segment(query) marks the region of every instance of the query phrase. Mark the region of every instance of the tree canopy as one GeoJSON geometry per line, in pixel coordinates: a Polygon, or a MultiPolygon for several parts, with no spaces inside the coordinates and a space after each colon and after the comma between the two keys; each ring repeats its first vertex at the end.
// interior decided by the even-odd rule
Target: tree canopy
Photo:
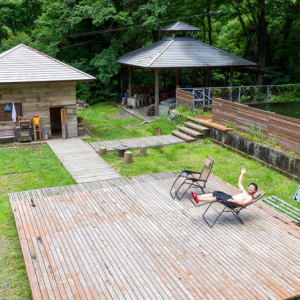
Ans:
{"type": "MultiPolygon", "coordinates": [[[[129,0],[125,1],[105,0],[3,0],[0,4],[0,28],[1,52],[19,44],[23,43],[97,77],[95,83],[78,83],[78,94],[80,98],[94,102],[109,98],[120,90],[120,66],[115,61],[116,57],[152,43],[162,38],[163,34],[156,30],[179,20],[202,29],[196,33],[196,39],[257,63],[262,69],[277,72],[278,76],[267,76],[263,82],[267,84],[294,83],[300,81],[300,54],[298,50],[300,45],[300,31],[299,27],[300,11],[300,0],[246,0],[242,2],[238,0],[194,0],[129,0]]],[[[225,85],[228,80],[225,70],[215,70],[209,74],[203,72],[197,84],[225,85]]],[[[150,70],[136,70],[134,81],[138,83],[152,84],[154,79],[150,70]]],[[[248,76],[238,73],[234,79],[235,84],[247,84],[252,83],[248,76]]],[[[191,86],[191,70],[186,70],[186,84],[191,86]]],[[[169,83],[174,82],[175,74],[169,74],[169,83]]]]}

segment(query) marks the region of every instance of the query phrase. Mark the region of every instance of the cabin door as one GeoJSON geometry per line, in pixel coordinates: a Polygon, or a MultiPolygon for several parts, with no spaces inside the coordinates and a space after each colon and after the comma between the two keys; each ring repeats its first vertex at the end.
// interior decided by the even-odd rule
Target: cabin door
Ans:
{"type": "Polygon", "coordinates": [[[60,111],[61,117],[61,121],[62,135],[63,139],[67,139],[67,124],[66,109],[64,106],[60,111]]]}

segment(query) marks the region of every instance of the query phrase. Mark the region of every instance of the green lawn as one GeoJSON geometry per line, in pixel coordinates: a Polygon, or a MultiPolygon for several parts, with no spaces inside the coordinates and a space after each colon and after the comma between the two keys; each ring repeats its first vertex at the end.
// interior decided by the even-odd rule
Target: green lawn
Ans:
{"type": "Polygon", "coordinates": [[[266,192],[266,196],[274,195],[299,208],[299,205],[292,199],[298,186],[296,182],[287,178],[280,174],[266,167],[257,161],[246,158],[219,145],[213,143],[208,140],[203,140],[195,143],[185,144],[179,144],[166,147],[157,147],[153,149],[147,149],[147,157],[139,156],[139,150],[133,150],[133,163],[129,165],[125,165],[122,159],[115,159],[115,152],[110,152],[102,157],[118,171],[123,176],[129,177],[144,174],[148,174],[160,172],[180,170],[186,169],[200,171],[203,165],[204,159],[209,155],[215,160],[212,173],[236,187],[240,172],[242,168],[247,168],[247,174],[245,175],[244,184],[245,187],[253,181],[266,192]]]}
{"type": "MultiPolygon", "coordinates": [[[[116,104],[111,102],[101,102],[83,110],[78,110],[78,115],[84,119],[85,127],[88,127],[88,129],[92,135],[90,139],[83,139],[87,142],[94,141],[95,139],[108,140],[153,136],[155,127],[161,127],[163,135],[171,134],[171,130],[175,130],[179,124],[183,123],[187,119],[184,117],[181,119],[168,123],[166,114],[161,119],[157,119],[149,124],[142,124],[143,120],[135,116],[127,117],[126,118],[124,112],[122,116],[122,108],[116,104]]],[[[190,111],[184,113],[184,115],[195,115],[190,111]]]]}
{"type": "Polygon", "coordinates": [[[18,299],[23,300],[32,298],[29,284],[21,250],[17,231],[7,194],[10,193],[34,189],[65,185],[74,184],[75,182],[61,164],[54,154],[46,144],[40,147],[17,149],[0,149],[0,186],[1,190],[0,195],[0,299],[18,299]]]}

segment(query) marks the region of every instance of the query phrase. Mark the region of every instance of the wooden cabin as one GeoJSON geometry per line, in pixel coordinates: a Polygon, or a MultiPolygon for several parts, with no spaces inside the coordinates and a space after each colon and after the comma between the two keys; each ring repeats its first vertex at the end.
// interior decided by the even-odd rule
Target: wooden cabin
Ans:
{"type": "Polygon", "coordinates": [[[13,102],[18,116],[30,115],[31,121],[34,116],[40,116],[41,130],[47,130],[51,138],[72,137],[78,136],[77,123],[76,94],[75,82],[94,81],[94,77],[49,56],[22,44],[4,52],[0,53],[0,136],[6,135],[13,131],[18,125],[18,122],[13,122],[12,117],[12,108],[13,102]],[[65,128],[65,136],[63,131],[65,128]]]}

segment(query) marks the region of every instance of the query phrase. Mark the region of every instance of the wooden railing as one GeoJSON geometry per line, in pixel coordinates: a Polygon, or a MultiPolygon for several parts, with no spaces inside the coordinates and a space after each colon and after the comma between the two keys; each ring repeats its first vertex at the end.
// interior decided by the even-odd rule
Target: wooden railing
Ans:
{"type": "Polygon", "coordinates": [[[177,105],[182,105],[188,108],[193,108],[194,96],[195,95],[191,92],[190,92],[177,88],[176,91],[176,97],[177,105]]]}
{"type": "Polygon", "coordinates": [[[300,120],[270,112],[257,109],[241,104],[231,102],[218,98],[214,98],[212,106],[212,121],[224,125],[229,125],[238,131],[253,134],[255,131],[256,135],[260,132],[264,138],[268,139],[281,146],[286,150],[295,152],[296,154],[300,154],[300,120]]]}

